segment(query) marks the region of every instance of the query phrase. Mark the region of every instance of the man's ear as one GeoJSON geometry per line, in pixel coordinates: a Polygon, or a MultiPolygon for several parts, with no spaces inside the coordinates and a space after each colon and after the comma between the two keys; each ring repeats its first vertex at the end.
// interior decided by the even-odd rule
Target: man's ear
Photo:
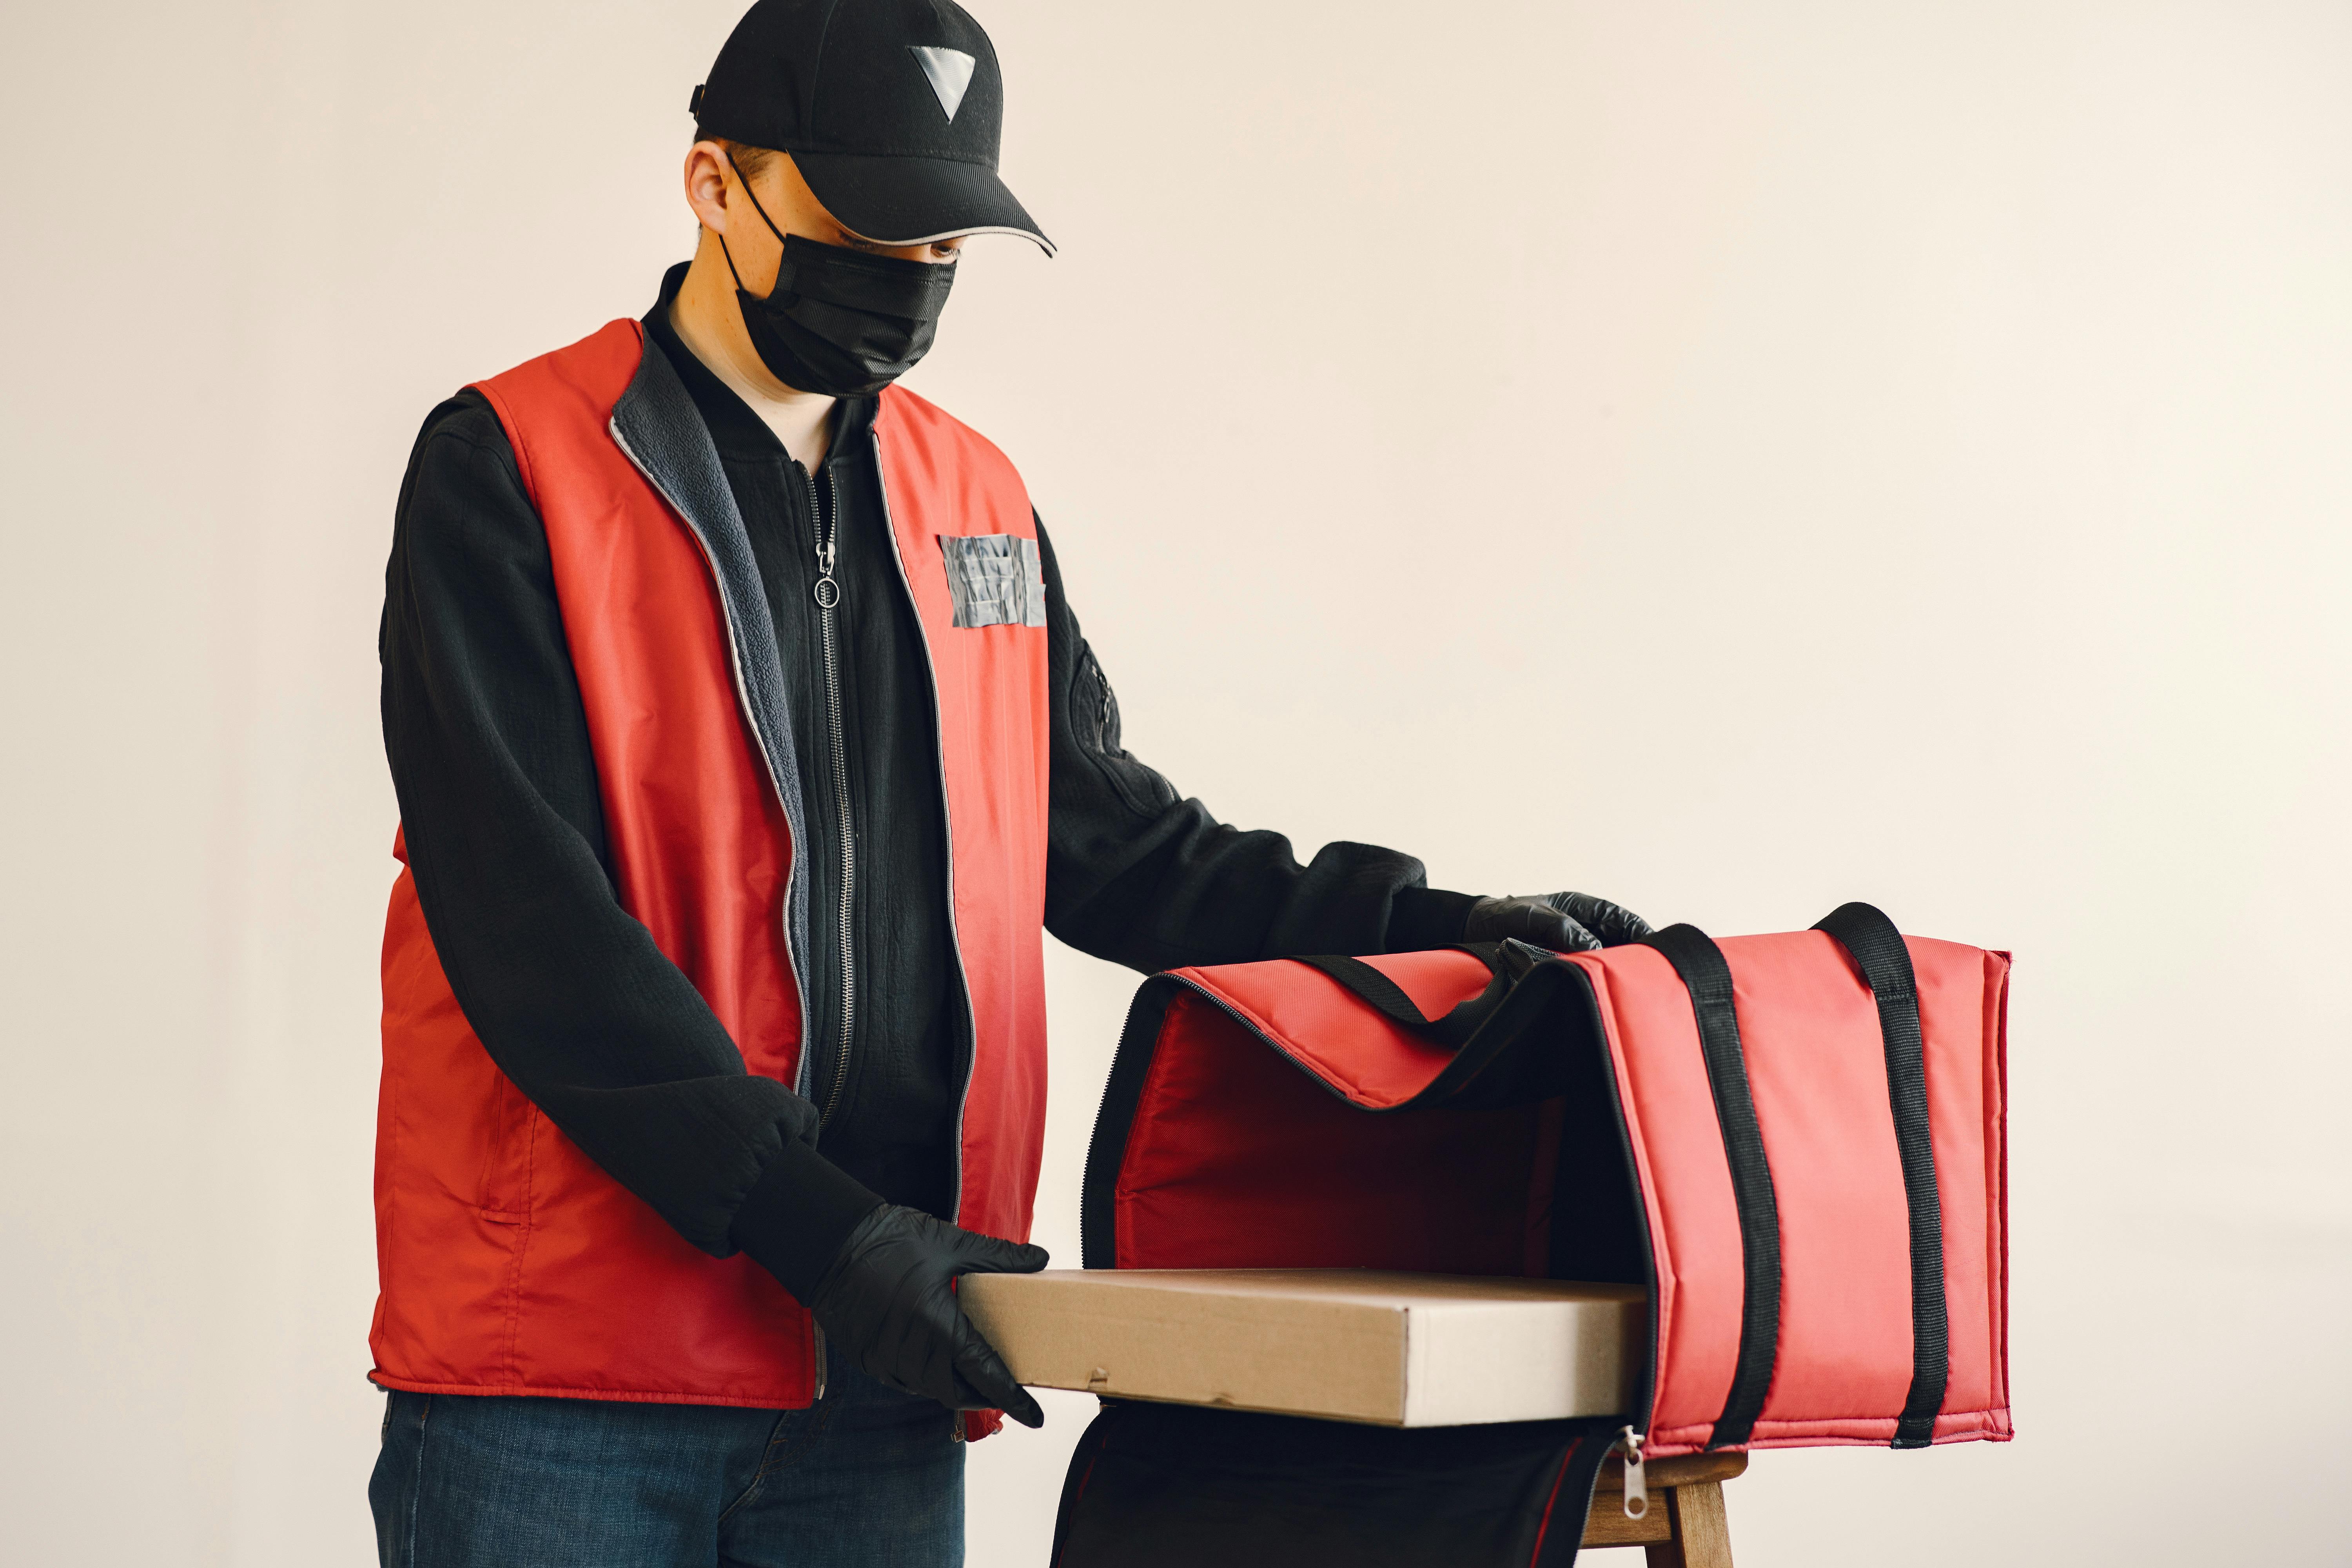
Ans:
{"type": "Polygon", "coordinates": [[[722,237],[726,236],[730,196],[729,163],[722,150],[713,141],[696,142],[688,153],[683,173],[686,198],[701,225],[722,237]]]}

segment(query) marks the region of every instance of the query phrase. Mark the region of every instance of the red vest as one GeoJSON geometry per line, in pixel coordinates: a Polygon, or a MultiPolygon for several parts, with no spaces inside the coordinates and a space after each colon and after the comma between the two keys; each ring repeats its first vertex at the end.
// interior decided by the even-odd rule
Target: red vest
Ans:
{"type": "MultiPolygon", "coordinates": [[[[375,1183],[381,1289],[371,1337],[377,1384],[415,1392],[556,1395],[769,1407],[806,1406],[814,1394],[814,1324],[805,1310],[749,1258],[712,1258],[590,1162],[494,1065],[451,995],[405,868],[393,889],[383,958],[384,1054],[375,1183]]],[[[702,542],[614,436],[614,413],[646,353],[639,324],[627,320],[479,384],[510,439],[524,485],[545,527],[561,610],[585,708],[619,900],[692,982],[736,1041],[750,1071],[791,1082],[799,1066],[802,1013],[783,913],[795,846],[740,688],[727,612],[702,542]]],[[[940,535],[1035,535],[1024,483],[998,448],[918,396],[895,387],[884,392],[874,427],[889,518],[934,674],[950,847],[951,915],[975,1031],[961,1127],[960,1224],[992,1236],[1026,1239],[1039,1161],[1045,1086],[1042,948],[1048,783],[1047,633],[1022,624],[957,627],[940,535]]]]}

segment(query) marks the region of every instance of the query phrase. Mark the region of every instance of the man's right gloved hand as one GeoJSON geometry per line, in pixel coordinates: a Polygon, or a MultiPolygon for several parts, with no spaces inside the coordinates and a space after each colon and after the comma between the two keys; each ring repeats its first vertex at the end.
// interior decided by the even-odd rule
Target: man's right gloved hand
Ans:
{"type": "Polygon", "coordinates": [[[1593,951],[1636,942],[1652,933],[1650,923],[1622,907],[1588,894],[1570,891],[1538,896],[1483,897],[1468,911],[1463,941],[1489,942],[1516,939],[1559,952],[1593,951]]]}
{"type": "Polygon", "coordinates": [[[826,1334],[859,1369],[894,1389],[935,1400],[951,1409],[999,1409],[1031,1428],[1042,1426],[1043,1412],[964,1314],[954,1294],[954,1281],[966,1272],[1039,1272],[1049,1261],[1045,1249],[969,1232],[919,1211],[886,1204],[875,1209],[850,1233],[808,1303],[826,1334]]]}

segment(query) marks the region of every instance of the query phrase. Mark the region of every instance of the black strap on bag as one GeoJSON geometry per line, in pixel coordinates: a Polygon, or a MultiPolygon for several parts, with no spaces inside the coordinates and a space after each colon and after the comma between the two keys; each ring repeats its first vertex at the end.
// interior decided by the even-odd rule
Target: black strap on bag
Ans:
{"type": "Polygon", "coordinates": [[[1693,924],[1676,924],[1641,940],[1668,959],[1690,994],[1707,1075],[1721,1129],[1741,1233],[1745,1285],[1740,1337],[1732,1386],[1706,1446],[1711,1449],[1747,1444],[1770,1386],[1777,1357],[1781,1282],[1781,1261],[1776,1196],[1745,1067],[1727,963],[1713,941],[1693,924]]]}
{"type": "Polygon", "coordinates": [[[1940,1203],[1928,1114],[1921,1025],[1915,973],[1904,939],[1888,916],[1869,904],[1850,901],[1814,926],[1845,947],[1874,994],[1883,1036],[1889,1094],[1908,1206],[1914,1337],[1914,1376],[1892,1447],[1925,1447],[1931,1442],[1934,1420],[1946,1397],[1949,1374],[1948,1336],[1940,1203]]]}
{"type": "Polygon", "coordinates": [[[1499,943],[1458,943],[1458,949],[1480,959],[1490,969],[1491,980],[1480,994],[1460,1004],[1438,1019],[1428,1018],[1403,990],[1380,970],[1355,958],[1338,955],[1300,956],[1294,960],[1320,971],[1394,1023],[1456,1051],[1495,1014],[1519,976],[1549,954],[1513,940],[1499,943]]]}

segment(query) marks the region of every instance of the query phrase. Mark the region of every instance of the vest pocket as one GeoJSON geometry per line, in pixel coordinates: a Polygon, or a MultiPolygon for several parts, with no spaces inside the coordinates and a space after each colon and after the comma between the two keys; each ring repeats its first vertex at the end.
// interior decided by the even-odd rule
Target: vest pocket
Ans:
{"type": "Polygon", "coordinates": [[[519,1225],[526,1219],[530,1205],[530,1156],[539,1110],[509,1079],[499,1072],[484,1159],[474,1203],[480,1218],[492,1224],[519,1225]]]}

